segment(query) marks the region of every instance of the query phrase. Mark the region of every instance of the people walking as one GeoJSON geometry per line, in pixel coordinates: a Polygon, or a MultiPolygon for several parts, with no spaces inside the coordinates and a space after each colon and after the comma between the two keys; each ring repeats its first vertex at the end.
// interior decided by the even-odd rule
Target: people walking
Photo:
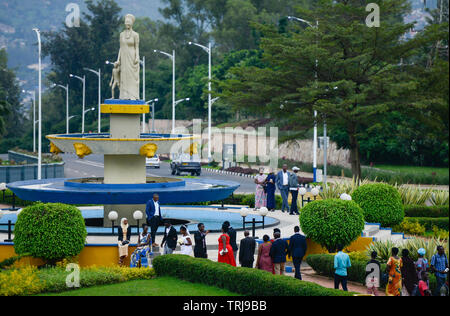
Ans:
{"type": "Polygon", "coordinates": [[[253,268],[254,258],[256,246],[256,242],[255,239],[249,236],[249,231],[245,231],[244,234],[245,238],[240,241],[239,252],[239,261],[242,267],[244,267],[253,268]]]}
{"type": "Polygon", "coordinates": [[[256,185],[255,202],[255,209],[259,209],[262,207],[266,207],[267,203],[267,196],[266,189],[267,191],[266,183],[266,179],[267,177],[263,174],[264,170],[265,169],[261,168],[259,170],[259,174],[256,176],[254,181],[256,185]]]}
{"type": "Polygon", "coordinates": [[[284,164],[281,171],[278,172],[276,179],[277,186],[280,192],[282,199],[282,204],[281,211],[284,212],[284,211],[288,212],[289,210],[288,198],[289,192],[289,178],[290,174],[287,170],[287,166],[288,165],[284,164]]]}
{"type": "Polygon", "coordinates": [[[302,280],[301,271],[301,265],[303,258],[306,253],[307,247],[306,238],[304,235],[300,234],[300,230],[299,226],[294,226],[294,235],[290,236],[289,247],[289,253],[292,258],[295,270],[295,278],[302,280]]]}
{"type": "Polygon", "coordinates": [[[292,198],[291,200],[290,215],[292,215],[299,214],[298,209],[297,202],[299,190],[298,174],[299,168],[295,166],[292,169],[293,173],[290,173],[289,178],[289,190],[291,194],[292,198]]]}
{"type": "Polygon", "coordinates": [[[401,296],[402,290],[402,276],[401,272],[402,264],[402,259],[398,257],[399,249],[395,247],[391,249],[392,255],[389,259],[387,263],[388,283],[386,286],[386,296],[401,296]]]}
{"type": "Polygon", "coordinates": [[[131,228],[129,228],[128,222],[127,218],[122,218],[121,221],[120,225],[118,228],[118,238],[119,260],[119,265],[123,267],[124,261],[124,260],[128,255],[128,246],[130,242],[131,238],[131,228]]]}
{"type": "Polygon", "coordinates": [[[224,223],[222,226],[222,233],[219,237],[218,241],[219,245],[218,250],[219,254],[218,255],[218,262],[226,263],[232,265],[232,266],[236,266],[235,255],[234,257],[232,246],[231,248],[230,241],[230,237],[228,234],[229,226],[224,223]]]}
{"type": "Polygon", "coordinates": [[[372,251],[371,254],[371,260],[367,263],[366,268],[366,277],[365,282],[367,289],[367,293],[372,295],[374,296],[378,296],[378,288],[380,287],[381,273],[381,266],[380,262],[376,259],[378,255],[377,251],[372,251]]]}
{"type": "Polygon", "coordinates": [[[176,249],[177,243],[177,239],[178,239],[176,230],[171,224],[170,220],[166,219],[164,222],[165,229],[164,232],[164,236],[162,241],[161,246],[164,247],[164,254],[172,254],[175,249],[176,249]]]}
{"type": "Polygon", "coordinates": [[[425,258],[424,257],[426,253],[426,250],[423,248],[421,248],[417,250],[418,255],[418,259],[415,263],[416,270],[417,272],[418,280],[421,280],[421,272],[424,271],[428,271],[429,267],[428,260],[425,258]]]}
{"type": "Polygon", "coordinates": [[[191,255],[193,251],[192,248],[192,241],[188,228],[184,225],[183,224],[180,228],[180,232],[182,236],[182,239],[180,244],[181,248],[181,254],[187,255],[191,255]]]}
{"type": "Polygon", "coordinates": [[[418,279],[415,265],[409,254],[410,254],[408,249],[402,249],[402,265],[401,269],[402,281],[402,296],[409,296],[413,295],[413,291],[416,285],[417,286],[419,281],[418,279]]]}
{"type": "Polygon", "coordinates": [[[433,256],[430,263],[432,272],[435,274],[436,280],[437,285],[433,293],[434,296],[439,296],[441,287],[445,284],[446,280],[446,275],[449,270],[448,269],[448,260],[443,246],[439,245],[437,248],[437,253],[433,255],[433,256]]]}
{"type": "Polygon", "coordinates": [[[152,200],[149,200],[146,205],[147,225],[150,226],[151,232],[152,246],[156,247],[159,244],[156,244],[156,235],[158,228],[163,221],[163,218],[161,212],[159,201],[159,196],[158,194],[154,194],[152,200]]]}
{"type": "Polygon", "coordinates": [[[228,232],[227,230],[228,235],[230,238],[230,244],[233,250],[233,254],[236,262],[236,258],[238,249],[236,238],[237,240],[237,234],[236,230],[232,227],[229,221],[225,221],[224,224],[224,225],[228,226],[228,232]]]}
{"type": "Polygon", "coordinates": [[[276,185],[276,177],[274,173],[273,169],[271,169],[266,179],[267,200],[267,207],[269,211],[275,211],[276,205],[275,195],[276,185]]]}
{"type": "Polygon", "coordinates": [[[351,262],[349,257],[348,254],[344,253],[343,250],[343,246],[341,245],[337,245],[337,248],[338,252],[334,257],[334,266],[335,272],[334,285],[335,289],[339,289],[339,285],[341,284],[344,291],[348,291],[347,284],[348,278],[347,269],[351,267],[351,262]]]}
{"type": "Polygon", "coordinates": [[[264,235],[263,238],[263,244],[260,244],[258,248],[258,254],[257,258],[256,267],[258,269],[267,271],[271,273],[274,273],[272,258],[270,256],[270,251],[272,244],[270,241],[270,237],[268,235],[264,235]]]}
{"type": "Polygon", "coordinates": [[[209,233],[209,231],[205,231],[205,227],[203,223],[199,223],[197,227],[198,227],[198,231],[195,232],[194,235],[195,244],[194,249],[194,256],[197,258],[208,258],[207,252],[206,237],[209,233]]]}
{"type": "Polygon", "coordinates": [[[286,256],[287,256],[289,249],[289,247],[286,241],[280,238],[281,236],[279,232],[276,232],[274,235],[275,239],[271,246],[270,253],[274,267],[274,273],[277,275],[284,275],[285,271],[286,256]]]}

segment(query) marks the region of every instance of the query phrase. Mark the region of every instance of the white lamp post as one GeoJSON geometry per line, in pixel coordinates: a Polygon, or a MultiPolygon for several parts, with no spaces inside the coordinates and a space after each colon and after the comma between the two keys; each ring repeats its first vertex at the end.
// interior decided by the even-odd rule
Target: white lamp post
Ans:
{"type": "Polygon", "coordinates": [[[205,46],[197,43],[191,42],[189,42],[189,45],[193,45],[197,46],[201,48],[207,53],[208,53],[208,62],[209,66],[208,77],[208,127],[208,161],[212,161],[211,146],[211,138],[212,110],[211,90],[212,70],[212,53],[211,42],[209,42],[208,47],[205,46]]]}
{"type": "Polygon", "coordinates": [[[82,82],[83,86],[83,93],[82,110],[82,134],[84,134],[84,130],[85,122],[84,118],[85,110],[85,82],[86,84],[85,76],[81,77],[70,74],[70,77],[73,78],[79,79],[82,82]]]}
{"type": "Polygon", "coordinates": [[[114,220],[115,222],[118,218],[118,213],[115,211],[111,211],[108,213],[108,217],[109,219],[112,223],[112,235],[114,235],[114,220]]]}
{"type": "Polygon", "coordinates": [[[173,72],[172,77],[172,134],[174,133],[175,129],[175,106],[176,108],[175,94],[176,90],[175,89],[175,80],[176,76],[175,67],[175,50],[173,50],[172,54],[167,53],[159,50],[154,50],[155,53],[159,53],[164,55],[168,57],[172,60],[172,68],[173,72]]]}
{"type": "MultiPolygon", "coordinates": [[[[177,105],[185,101],[190,101],[190,98],[185,98],[183,99],[182,99],[175,101],[173,114],[174,112],[175,114],[175,109],[177,105]]],[[[173,129],[172,132],[173,135],[175,133],[175,129],[173,129]]]]}
{"type": "Polygon", "coordinates": [[[40,33],[39,29],[35,28],[33,30],[35,31],[37,36],[38,42],[38,53],[39,57],[38,62],[38,73],[39,71],[38,88],[38,124],[38,180],[41,180],[42,176],[42,106],[41,91],[42,87],[41,70],[41,40],[40,33]]]}
{"type": "Polygon", "coordinates": [[[139,221],[142,220],[143,216],[143,214],[140,210],[136,210],[133,214],[133,218],[137,221],[137,233],[139,237],[140,233],[139,229],[140,229],[139,225],[139,221]]]}
{"type": "Polygon", "coordinates": [[[316,200],[317,196],[321,193],[320,192],[319,188],[316,187],[311,190],[311,194],[314,196],[314,200],[316,200]]]}
{"type": "Polygon", "coordinates": [[[344,193],[340,195],[340,199],[346,201],[351,201],[352,199],[352,198],[349,194],[345,193],[344,193]]]}
{"type": "Polygon", "coordinates": [[[89,71],[93,73],[98,76],[98,133],[101,133],[101,70],[99,67],[98,71],[92,69],[86,68],[84,68],[84,70],[89,71]]]}
{"type": "MultiPolygon", "coordinates": [[[[313,150],[313,181],[317,183],[317,148],[318,144],[317,137],[318,137],[317,130],[317,111],[314,111],[314,129],[313,150]]],[[[315,26],[310,22],[306,20],[296,17],[292,16],[287,16],[288,20],[292,20],[303,23],[307,24],[310,27],[316,27],[318,29],[319,25],[319,21],[317,20],[316,19],[316,24],[315,26]]],[[[316,66],[315,77],[316,82],[317,82],[318,76],[317,71],[318,63],[318,59],[316,59],[315,62],[316,66]]],[[[325,177],[326,180],[326,174],[324,171],[325,177]]]]}
{"type": "MultiPolygon", "coordinates": [[[[151,104],[152,110],[152,131],[154,134],[155,130],[154,124],[155,118],[155,102],[157,102],[160,100],[157,98],[150,100],[145,103],[150,104],[151,104]]],[[[145,125],[145,120],[144,122],[145,125]]],[[[145,119],[145,117],[143,118],[145,119]]]]}
{"type": "MultiPolygon", "coordinates": [[[[144,100],[146,99],[145,88],[145,81],[146,77],[145,75],[146,67],[146,63],[145,56],[143,56],[143,58],[140,62],[142,66],[142,100],[144,100]]],[[[145,117],[145,113],[143,113],[142,116],[142,133],[145,133],[145,125],[146,121],[145,117]]]]}
{"type": "Polygon", "coordinates": [[[58,84],[53,84],[52,87],[59,87],[65,90],[66,92],[66,134],[69,134],[69,86],[67,83],[66,86],[65,86],[58,84]]]}

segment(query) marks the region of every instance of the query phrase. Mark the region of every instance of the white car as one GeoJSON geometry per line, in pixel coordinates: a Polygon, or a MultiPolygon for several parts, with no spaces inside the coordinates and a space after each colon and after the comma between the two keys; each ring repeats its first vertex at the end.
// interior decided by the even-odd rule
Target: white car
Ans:
{"type": "Polygon", "coordinates": [[[146,158],[146,165],[147,167],[158,168],[159,170],[160,166],[160,159],[158,155],[156,155],[152,158],[146,158]]]}

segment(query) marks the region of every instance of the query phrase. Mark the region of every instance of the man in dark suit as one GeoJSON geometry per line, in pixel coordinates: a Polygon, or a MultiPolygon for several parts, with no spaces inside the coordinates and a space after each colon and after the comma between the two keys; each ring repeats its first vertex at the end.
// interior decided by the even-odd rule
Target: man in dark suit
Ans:
{"type": "Polygon", "coordinates": [[[245,238],[240,241],[239,252],[239,261],[242,267],[253,268],[254,257],[256,245],[256,241],[251,237],[249,237],[249,232],[245,230],[244,234],[245,238]]]}
{"type": "Polygon", "coordinates": [[[207,234],[209,234],[209,230],[205,232],[205,227],[203,223],[199,223],[198,226],[198,231],[194,233],[195,246],[194,247],[194,256],[197,258],[206,258],[208,257],[207,252],[206,240],[205,239],[207,234]]]}
{"type": "Polygon", "coordinates": [[[159,195],[154,193],[153,198],[153,199],[148,201],[146,205],[147,225],[151,228],[151,232],[152,246],[156,247],[157,246],[155,237],[159,226],[163,221],[163,219],[159,203],[159,195]]]}
{"type": "Polygon", "coordinates": [[[301,274],[300,270],[302,261],[307,249],[306,237],[300,234],[300,229],[298,226],[294,226],[294,232],[295,234],[291,236],[289,243],[289,255],[293,258],[293,262],[295,269],[295,278],[302,280],[301,274]]]}
{"type": "Polygon", "coordinates": [[[171,224],[170,220],[166,219],[165,221],[164,219],[164,224],[165,228],[164,235],[161,245],[164,249],[164,254],[172,254],[173,252],[176,248],[178,239],[176,230],[171,224]]]}
{"type": "Polygon", "coordinates": [[[286,241],[280,238],[280,234],[281,233],[278,232],[274,233],[275,240],[272,244],[269,255],[272,259],[274,266],[274,271],[276,275],[284,275],[285,269],[286,257],[287,253],[288,255],[289,247],[286,241]]]}
{"type": "Polygon", "coordinates": [[[236,259],[238,250],[237,241],[236,243],[237,235],[237,234],[233,227],[231,227],[231,225],[229,221],[225,221],[224,223],[227,227],[228,225],[228,234],[230,238],[230,244],[232,248],[234,257],[236,261],[236,259]]]}

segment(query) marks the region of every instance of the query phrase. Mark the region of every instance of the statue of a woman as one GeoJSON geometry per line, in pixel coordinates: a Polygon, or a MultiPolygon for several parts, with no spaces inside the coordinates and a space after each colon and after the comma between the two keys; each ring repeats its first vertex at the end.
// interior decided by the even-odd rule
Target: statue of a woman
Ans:
{"type": "Polygon", "coordinates": [[[135,17],[131,14],[127,14],[125,17],[125,30],[120,35],[120,49],[116,63],[114,64],[120,66],[120,99],[125,100],[138,100],[140,93],[139,94],[140,77],[139,73],[140,69],[139,40],[139,34],[133,31],[132,27],[135,21],[135,17]]]}

